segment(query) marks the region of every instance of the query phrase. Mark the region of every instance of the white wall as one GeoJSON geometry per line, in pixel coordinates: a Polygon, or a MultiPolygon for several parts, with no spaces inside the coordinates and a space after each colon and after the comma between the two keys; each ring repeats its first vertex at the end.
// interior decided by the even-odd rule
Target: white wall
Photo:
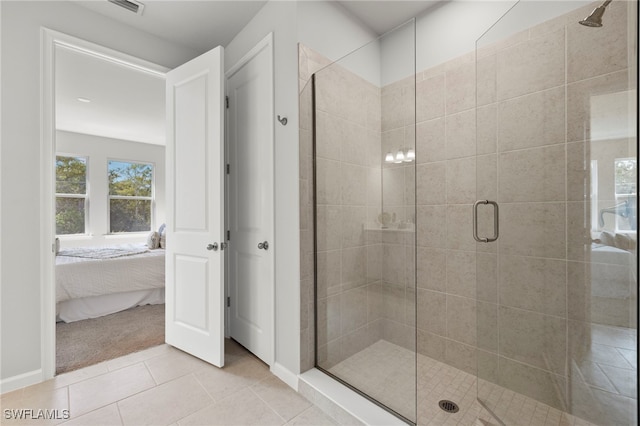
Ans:
{"type": "Polygon", "coordinates": [[[380,48],[377,38],[377,34],[369,28],[336,2],[311,0],[298,2],[298,41],[313,49],[327,58],[335,61],[339,60],[347,55],[349,56],[340,61],[341,65],[375,85],[380,86],[381,77],[380,70],[380,48]],[[355,50],[359,50],[354,55],[349,55],[355,50]]]}
{"type": "Polygon", "coordinates": [[[91,234],[87,236],[60,236],[61,247],[98,246],[127,243],[145,243],[148,233],[135,233],[131,235],[107,235],[109,231],[108,216],[108,180],[107,161],[111,159],[124,160],[154,164],[155,214],[151,229],[156,229],[166,220],[165,211],[165,146],[106,138],[97,136],[63,131],[56,131],[56,143],[58,155],[71,154],[75,156],[88,157],[88,178],[90,191],[89,198],[89,219],[87,232],[91,234]]]}
{"type": "Polygon", "coordinates": [[[42,201],[40,195],[40,89],[40,30],[42,26],[65,33],[171,68],[197,56],[196,52],[131,28],[68,2],[47,1],[43,2],[1,1],[1,99],[3,107],[1,113],[1,177],[2,259],[0,300],[0,378],[3,390],[21,384],[37,381],[41,378],[41,354],[40,281],[40,210],[42,201]]]}
{"type": "Polygon", "coordinates": [[[299,229],[298,146],[298,99],[296,2],[282,1],[271,1],[265,5],[249,23],[229,44],[225,49],[225,69],[229,69],[270,32],[274,32],[275,114],[288,118],[288,124],[284,126],[275,121],[275,240],[273,246],[275,253],[275,363],[272,369],[285,380],[294,380],[299,371],[300,347],[300,282],[299,229]]]}

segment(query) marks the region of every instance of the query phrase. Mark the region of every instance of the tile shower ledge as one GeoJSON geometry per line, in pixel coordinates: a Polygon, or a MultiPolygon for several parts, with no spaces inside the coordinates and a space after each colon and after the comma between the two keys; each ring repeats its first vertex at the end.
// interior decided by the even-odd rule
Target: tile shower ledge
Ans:
{"type": "Polygon", "coordinates": [[[389,228],[371,227],[365,226],[363,231],[378,231],[385,232],[410,233],[415,233],[415,229],[414,227],[408,228],[389,228]]]}

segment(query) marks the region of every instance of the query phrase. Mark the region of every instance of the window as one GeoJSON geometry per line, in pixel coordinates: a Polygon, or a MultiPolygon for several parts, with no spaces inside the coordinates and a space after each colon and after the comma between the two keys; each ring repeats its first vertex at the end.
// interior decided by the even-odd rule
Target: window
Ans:
{"type": "Polygon", "coordinates": [[[109,197],[109,233],[140,232],[151,230],[153,197],[153,164],[113,160],[108,160],[109,197]]]}
{"type": "Polygon", "coordinates": [[[65,156],[56,156],[56,235],[86,234],[87,218],[87,203],[88,199],[87,188],[87,158],[83,157],[65,156]]]}
{"type": "Polygon", "coordinates": [[[635,158],[616,158],[614,162],[614,175],[616,208],[615,206],[616,231],[636,231],[637,223],[637,214],[636,210],[637,196],[637,163],[635,158]]]}

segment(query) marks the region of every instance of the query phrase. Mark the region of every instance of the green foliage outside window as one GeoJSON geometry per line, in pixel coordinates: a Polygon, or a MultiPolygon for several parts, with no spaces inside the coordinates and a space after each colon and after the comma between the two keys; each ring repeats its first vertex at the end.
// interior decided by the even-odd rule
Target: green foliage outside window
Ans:
{"type": "Polygon", "coordinates": [[[150,231],[151,227],[151,213],[153,189],[153,166],[149,164],[118,161],[109,161],[108,167],[109,187],[110,229],[110,233],[150,231]]]}
{"type": "Polygon", "coordinates": [[[57,156],[56,161],[56,234],[60,235],[75,234],[81,234],[85,233],[85,214],[87,179],[87,171],[86,158],[79,157],[57,156]]]}

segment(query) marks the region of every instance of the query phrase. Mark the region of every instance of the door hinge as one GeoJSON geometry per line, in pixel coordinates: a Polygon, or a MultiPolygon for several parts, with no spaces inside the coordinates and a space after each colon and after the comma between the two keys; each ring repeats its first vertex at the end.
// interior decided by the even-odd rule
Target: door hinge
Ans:
{"type": "Polygon", "coordinates": [[[230,165],[228,162],[226,165],[226,174],[230,174],[230,165]]]}
{"type": "Polygon", "coordinates": [[[226,107],[228,110],[229,106],[229,97],[227,96],[225,96],[225,101],[226,107]]]}
{"type": "Polygon", "coordinates": [[[230,230],[227,230],[227,241],[230,241],[230,230]]]}
{"type": "Polygon", "coordinates": [[[230,307],[230,297],[227,297],[227,307],[230,307]]]}

